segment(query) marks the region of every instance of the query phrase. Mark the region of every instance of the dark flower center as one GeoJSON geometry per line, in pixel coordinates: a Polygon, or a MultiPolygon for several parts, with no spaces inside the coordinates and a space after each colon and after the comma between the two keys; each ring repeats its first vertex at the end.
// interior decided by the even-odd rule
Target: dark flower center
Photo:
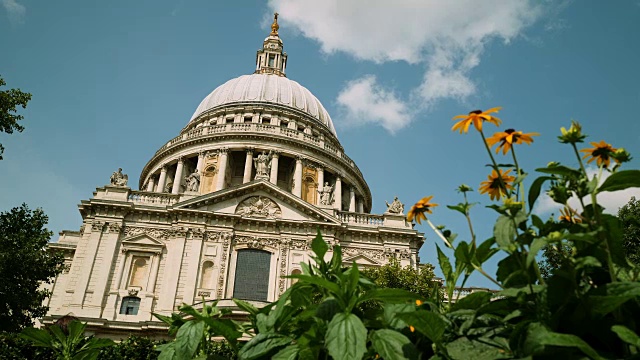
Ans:
{"type": "Polygon", "coordinates": [[[482,110],[475,110],[470,112],[469,111],[469,115],[474,114],[481,114],[482,112],[482,110]]]}
{"type": "Polygon", "coordinates": [[[515,132],[515,129],[506,129],[504,132],[507,134],[511,134],[515,132]]]}

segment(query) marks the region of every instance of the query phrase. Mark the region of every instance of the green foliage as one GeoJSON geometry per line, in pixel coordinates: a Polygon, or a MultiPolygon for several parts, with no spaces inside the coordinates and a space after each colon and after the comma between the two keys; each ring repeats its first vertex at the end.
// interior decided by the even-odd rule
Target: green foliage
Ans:
{"type": "Polygon", "coordinates": [[[131,336],[126,339],[109,347],[102,348],[98,356],[98,360],[157,360],[159,352],[155,350],[156,346],[165,342],[161,341],[154,341],[145,337],[131,336]]]}
{"type": "Polygon", "coordinates": [[[388,263],[379,267],[372,267],[361,270],[362,276],[371,280],[380,288],[392,288],[403,289],[419,295],[424,299],[431,297],[434,288],[440,288],[440,283],[435,280],[434,266],[430,264],[421,264],[418,269],[410,266],[402,267],[397,260],[393,259],[388,263]]]}
{"type": "Polygon", "coordinates": [[[7,360],[23,360],[27,359],[32,360],[49,360],[55,357],[53,351],[49,349],[33,346],[31,342],[21,338],[18,334],[12,333],[0,333],[0,359],[7,360]]]}
{"type": "Polygon", "coordinates": [[[619,210],[618,217],[624,230],[623,231],[623,245],[625,254],[632,263],[636,265],[640,265],[640,201],[636,200],[633,196],[628,203],[619,210]]]}
{"type": "Polygon", "coordinates": [[[84,333],[86,325],[76,320],[68,324],[66,331],[57,325],[53,325],[45,329],[26,328],[21,332],[20,337],[31,342],[36,347],[41,347],[50,349],[57,360],[86,360],[97,359],[101,348],[109,347],[113,345],[113,341],[109,339],[103,339],[91,337],[85,337],[84,333]]]}
{"type": "Polygon", "coordinates": [[[0,332],[16,332],[25,327],[32,326],[34,318],[39,318],[46,314],[48,307],[43,305],[43,301],[50,296],[50,291],[39,288],[43,282],[48,283],[63,270],[64,258],[60,255],[47,251],[47,245],[52,233],[45,228],[48,218],[41,209],[31,210],[24,203],[22,206],[0,214],[0,332]]]}
{"type": "MultiPolygon", "coordinates": [[[[31,100],[31,94],[23,92],[18,89],[0,90],[0,132],[4,132],[11,135],[15,131],[21,132],[25,129],[17,122],[23,119],[23,116],[16,114],[18,107],[26,108],[27,103],[31,100]]],[[[4,159],[3,158],[4,147],[0,143],[0,160],[4,159]]],[[[5,86],[6,83],[0,75],[0,87],[5,86]]]]}

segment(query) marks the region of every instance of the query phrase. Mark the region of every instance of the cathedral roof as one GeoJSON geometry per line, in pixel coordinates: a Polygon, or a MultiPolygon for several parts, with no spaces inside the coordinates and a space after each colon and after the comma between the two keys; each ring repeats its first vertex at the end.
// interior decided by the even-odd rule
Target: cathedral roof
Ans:
{"type": "Polygon", "coordinates": [[[274,74],[252,74],[238,77],[230,80],[218,87],[206,97],[202,101],[191,118],[193,120],[203,113],[218,106],[236,103],[269,103],[292,108],[305,113],[327,127],[336,136],[335,128],[327,111],[321,103],[308,89],[296,82],[285,77],[274,74]]]}

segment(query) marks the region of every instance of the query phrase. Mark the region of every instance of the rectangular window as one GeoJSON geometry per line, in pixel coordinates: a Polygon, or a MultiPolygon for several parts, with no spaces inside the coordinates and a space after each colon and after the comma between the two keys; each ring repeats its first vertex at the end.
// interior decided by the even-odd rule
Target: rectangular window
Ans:
{"type": "Polygon", "coordinates": [[[137,315],[140,304],[140,299],[141,298],[128,296],[123,298],[120,310],[120,314],[127,315],[137,315]]]}
{"type": "Polygon", "coordinates": [[[275,55],[269,55],[268,66],[270,67],[274,67],[275,57],[275,55]]]}

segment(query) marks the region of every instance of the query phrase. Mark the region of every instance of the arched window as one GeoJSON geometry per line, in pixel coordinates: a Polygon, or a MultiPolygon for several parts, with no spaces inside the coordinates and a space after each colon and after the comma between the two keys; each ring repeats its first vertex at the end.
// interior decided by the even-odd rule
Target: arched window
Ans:
{"type": "Polygon", "coordinates": [[[214,280],[213,271],[214,266],[213,262],[209,261],[203,262],[202,271],[200,285],[201,288],[208,289],[213,289],[214,280]]]}
{"type": "Polygon", "coordinates": [[[267,301],[270,277],[270,273],[271,253],[262,250],[244,249],[237,252],[236,266],[233,297],[244,300],[267,301]]]}
{"type": "MultiPolygon", "coordinates": [[[[291,271],[291,275],[295,275],[302,274],[302,273],[300,269],[294,269],[291,271]]],[[[291,279],[291,285],[295,284],[295,283],[299,280],[294,278],[295,279],[291,279]]]]}
{"type": "Polygon", "coordinates": [[[129,286],[134,287],[138,287],[143,288],[145,284],[147,276],[147,271],[149,259],[144,257],[134,257],[132,261],[131,273],[130,277],[129,286]]]}
{"type": "Polygon", "coordinates": [[[127,315],[137,315],[140,304],[140,298],[131,296],[126,296],[128,297],[124,297],[122,301],[120,310],[120,314],[127,315]]]}

